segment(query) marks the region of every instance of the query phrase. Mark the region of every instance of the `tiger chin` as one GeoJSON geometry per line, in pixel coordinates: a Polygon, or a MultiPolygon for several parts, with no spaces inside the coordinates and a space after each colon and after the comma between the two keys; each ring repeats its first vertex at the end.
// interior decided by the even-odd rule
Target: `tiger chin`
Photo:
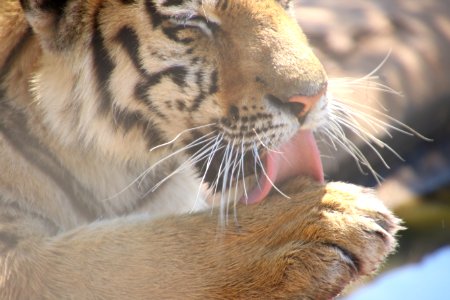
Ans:
{"type": "Polygon", "coordinates": [[[270,0],[65,0],[2,0],[0,9],[0,299],[329,299],[335,297],[352,281],[374,272],[395,247],[399,220],[367,189],[343,183],[325,183],[319,153],[312,132],[328,121],[327,76],[293,17],[291,2],[270,0]]]}

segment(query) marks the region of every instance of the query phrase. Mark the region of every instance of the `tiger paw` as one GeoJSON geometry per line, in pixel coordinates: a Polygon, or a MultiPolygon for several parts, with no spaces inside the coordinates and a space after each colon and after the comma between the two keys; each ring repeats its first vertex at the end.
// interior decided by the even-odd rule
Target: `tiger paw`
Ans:
{"type": "Polygon", "coordinates": [[[290,200],[277,196],[272,196],[256,207],[246,207],[239,211],[238,219],[240,224],[241,236],[233,242],[234,260],[239,257],[239,270],[229,269],[240,274],[229,274],[228,278],[236,278],[236,281],[227,280],[227,286],[222,287],[233,298],[249,298],[268,297],[272,299],[330,299],[339,294],[347,284],[361,276],[372,274],[396,247],[395,233],[400,229],[400,222],[373,194],[372,190],[341,183],[331,183],[326,186],[321,186],[301,179],[293,181],[285,187],[291,196],[290,200]],[[299,193],[292,193],[293,190],[303,190],[299,193]]]}

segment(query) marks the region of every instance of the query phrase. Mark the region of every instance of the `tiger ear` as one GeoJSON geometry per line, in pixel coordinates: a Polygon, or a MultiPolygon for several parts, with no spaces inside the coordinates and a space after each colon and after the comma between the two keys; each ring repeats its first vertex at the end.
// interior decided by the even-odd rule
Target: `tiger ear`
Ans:
{"type": "Polygon", "coordinates": [[[61,21],[64,17],[66,7],[69,0],[20,0],[23,9],[27,20],[35,33],[39,38],[43,46],[50,49],[61,48],[62,39],[58,35],[59,27],[66,25],[61,21]]]}

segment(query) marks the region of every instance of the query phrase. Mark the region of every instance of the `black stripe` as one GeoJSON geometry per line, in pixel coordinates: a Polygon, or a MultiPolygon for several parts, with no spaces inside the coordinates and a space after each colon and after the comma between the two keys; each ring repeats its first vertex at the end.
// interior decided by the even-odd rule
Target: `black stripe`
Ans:
{"type": "Polygon", "coordinates": [[[138,112],[131,112],[125,109],[114,109],[113,111],[113,115],[115,123],[116,126],[121,128],[125,131],[123,132],[126,133],[132,128],[137,126],[142,118],[142,115],[138,112]]]}
{"type": "Polygon", "coordinates": [[[218,5],[220,5],[220,9],[223,10],[227,10],[229,2],[227,1],[229,0],[223,0],[219,2],[218,1],[218,5]]]}
{"type": "Polygon", "coordinates": [[[210,29],[212,33],[214,33],[220,29],[220,28],[219,24],[216,23],[209,20],[203,16],[195,16],[189,19],[190,22],[195,21],[196,21],[203,24],[210,29]]]}
{"type": "Polygon", "coordinates": [[[194,99],[193,103],[190,108],[190,111],[193,112],[197,111],[206,98],[206,95],[204,91],[203,90],[203,79],[204,75],[203,71],[198,71],[196,74],[196,83],[198,88],[200,92],[200,94],[194,99]]]}
{"type": "Polygon", "coordinates": [[[188,55],[191,55],[194,51],[195,48],[186,48],[188,49],[184,52],[188,55]]]}
{"type": "Polygon", "coordinates": [[[178,100],[176,101],[177,107],[177,109],[180,111],[185,111],[186,109],[186,105],[182,100],[178,100]]]}
{"type": "MultiPolygon", "coordinates": [[[[137,70],[144,79],[135,86],[135,97],[145,103],[148,108],[160,118],[167,119],[165,115],[161,113],[159,109],[151,100],[148,95],[148,90],[153,86],[159,83],[164,76],[170,76],[170,74],[175,73],[170,77],[181,76],[174,70],[170,69],[151,75],[149,73],[143,66],[139,51],[140,47],[138,36],[134,29],[127,26],[123,26],[116,36],[116,40],[124,49],[137,70]]],[[[149,148],[157,144],[163,143],[164,139],[161,132],[157,129],[155,124],[150,121],[144,121],[145,119],[140,112],[131,112],[124,109],[119,110],[114,110],[114,118],[118,126],[123,127],[125,134],[132,128],[136,126],[141,126],[143,129],[143,134],[147,140],[149,148]]]]}
{"type": "Polygon", "coordinates": [[[150,110],[154,112],[157,115],[162,118],[167,118],[154,104],[148,96],[148,89],[155,84],[160,82],[161,78],[157,76],[153,78],[147,71],[144,67],[142,63],[139,51],[140,45],[137,33],[131,28],[127,26],[123,26],[116,36],[116,41],[120,43],[128,55],[130,59],[142,77],[146,78],[146,80],[139,82],[135,87],[135,91],[134,93],[136,98],[146,103],[150,110]]]}
{"type": "Polygon", "coordinates": [[[194,57],[192,60],[191,64],[193,65],[197,65],[200,60],[200,58],[198,57],[194,57]]]}
{"type": "Polygon", "coordinates": [[[166,35],[166,37],[176,42],[184,44],[188,44],[193,42],[195,40],[192,38],[179,38],[178,36],[178,32],[182,30],[184,30],[188,28],[195,28],[194,26],[184,25],[181,26],[165,27],[162,28],[162,32],[166,35]]]}
{"type": "Polygon", "coordinates": [[[150,17],[152,25],[154,29],[160,25],[161,25],[162,21],[166,19],[168,17],[164,16],[158,12],[156,6],[153,2],[152,0],[146,0],[145,3],[146,10],[150,17]]]}
{"type": "Polygon", "coordinates": [[[116,126],[121,127],[124,131],[125,134],[133,128],[139,127],[142,128],[142,132],[145,139],[147,143],[148,149],[166,142],[165,138],[163,138],[163,135],[156,125],[156,124],[149,120],[146,120],[140,112],[132,112],[125,110],[114,110],[114,119],[116,123],[116,126]]]}
{"type": "Polygon", "coordinates": [[[39,1],[41,4],[39,8],[43,10],[51,12],[56,13],[57,16],[61,16],[63,13],[68,1],[66,0],[49,0],[45,1],[39,1]]]}
{"type": "Polygon", "coordinates": [[[166,142],[167,142],[163,137],[163,135],[161,131],[153,121],[147,120],[142,123],[143,125],[143,133],[147,140],[147,145],[149,150],[150,149],[156,145],[160,145],[166,142]]]}
{"type": "Polygon", "coordinates": [[[203,88],[204,77],[205,75],[203,70],[198,70],[200,71],[196,72],[196,83],[199,89],[202,90],[203,88]]]}
{"type": "Polygon", "coordinates": [[[218,73],[217,69],[213,71],[211,75],[211,80],[209,90],[209,95],[217,93],[219,91],[218,80],[218,73]]]}
{"type": "Polygon", "coordinates": [[[133,4],[137,3],[137,0],[121,0],[122,3],[126,5],[133,4]]]}
{"type": "Polygon", "coordinates": [[[185,78],[187,74],[187,70],[186,67],[182,66],[175,66],[166,69],[160,72],[154,74],[148,78],[149,87],[155,85],[159,83],[163,77],[169,77],[179,86],[185,86],[186,84],[185,78]]]}
{"type": "Polygon", "coordinates": [[[126,51],[135,67],[139,72],[141,76],[146,79],[137,84],[135,88],[135,97],[146,103],[149,108],[152,111],[160,117],[166,119],[166,115],[162,113],[152,101],[148,95],[148,90],[153,86],[160,83],[163,77],[167,76],[171,78],[174,83],[181,87],[186,87],[186,77],[188,72],[186,68],[182,66],[175,66],[154,74],[150,75],[143,65],[141,57],[139,52],[140,46],[137,33],[131,28],[125,25],[117,34],[116,39],[126,51]]]}
{"type": "Polygon", "coordinates": [[[127,26],[121,28],[116,37],[116,39],[126,51],[134,65],[136,69],[138,69],[142,76],[149,76],[146,70],[142,65],[141,58],[139,53],[140,45],[137,33],[136,34],[135,30],[127,26]]]}
{"type": "Polygon", "coordinates": [[[206,98],[205,94],[202,92],[195,98],[193,103],[191,107],[190,108],[190,112],[194,112],[198,110],[206,98]]]}
{"type": "Polygon", "coordinates": [[[58,16],[62,15],[67,4],[68,0],[46,0],[42,1],[24,0],[20,0],[23,9],[28,11],[29,10],[36,10],[36,9],[40,10],[54,13],[58,16]],[[37,8],[33,8],[29,5],[31,1],[36,3],[37,4],[37,8]]]}
{"type": "Polygon", "coordinates": [[[166,74],[166,76],[169,76],[175,84],[181,87],[187,87],[186,78],[188,72],[186,68],[182,66],[177,66],[175,67],[170,68],[166,74]]]}
{"type": "Polygon", "coordinates": [[[146,81],[141,82],[136,85],[134,93],[136,98],[145,104],[151,112],[155,113],[157,116],[163,119],[167,119],[167,116],[160,111],[159,109],[153,102],[149,96],[148,93],[150,87],[160,82],[162,76],[155,76],[146,81]]]}
{"type": "Polygon", "coordinates": [[[153,86],[159,84],[164,77],[170,77],[174,83],[180,86],[186,86],[185,78],[187,74],[187,69],[182,66],[175,66],[154,74],[146,78],[146,80],[141,82],[136,85],[135,90],[135,96],[142,101],[147,104],[150,110],[157,114],[161,118],[167,119],[167,116],[163,114],[151,100],[148,94],[149,89],[153,86]]]}
{"type": "Polygon", "coordinates": [[[111,92],[109,88],[109,81],[112,74],[115,68],[115,65],[110,56],[105,46],[104,39],[101,32],[99,19],[101,8],[96,11],[94,18],[93,33],[91,44],[92,44],[93,58],[93,66],[95,74],[97,78],[97,82],[101,97],[99,105],[99,114],[106,115],[110,111],[112,104],[112,96],[111,92]]]}
{"type": "Polygon", "coordinates": [[[173,108],[172,102],[170,100],[166,100],[165,103],[168,109],[172,110],[173,108]]]}

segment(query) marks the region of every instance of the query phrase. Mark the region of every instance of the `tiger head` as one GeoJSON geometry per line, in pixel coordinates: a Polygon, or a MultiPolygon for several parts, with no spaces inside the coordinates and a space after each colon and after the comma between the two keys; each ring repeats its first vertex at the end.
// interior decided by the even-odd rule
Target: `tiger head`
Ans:
{"type": "MultiPolygon", "coordinates": [[[[291,0],[79,0],[51,1],[21,0],[25,15],[40,43],[42,54],[33,82],[35,94],[43,109],[45,122],[64,144],[83,146],[124,161],[152,163],[178,152],[197,166],[199,176],[219,190],[225,189],[240,177],[256,174],[274,181],[279,168],[263,160],[278,160],[276,153],[286,151],[294,154],[284,154],[289,158],[297,156],[307,162],[317,158],[310,132],[326,118],[327,95],[327,76],[322,65],[313,53],[304,34],[293,16],[291,0]],[[286,150],[294,147],[305,149],[286,150]]],[[[310,171],[317,166],[316,162],[304,173],[321,178],[320,171],[310,171]]],[[[259,201],[259,195],[251,201],[259,201]]]]}

